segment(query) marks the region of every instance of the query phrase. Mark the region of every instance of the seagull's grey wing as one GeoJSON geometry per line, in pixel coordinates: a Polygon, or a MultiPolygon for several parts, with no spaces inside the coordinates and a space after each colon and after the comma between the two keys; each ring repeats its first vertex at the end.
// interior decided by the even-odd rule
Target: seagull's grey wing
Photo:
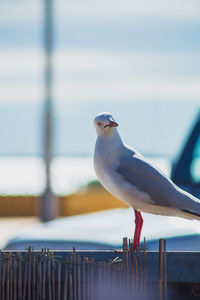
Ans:
{"type": "Polygon", "coordinates": [[[144,159],[143,157],[136,154],[132,156],[121,156],[118,167],[116,170],[123,178],[134,186],[139,190],[147,193],[154,202],[156,206],[157,205],[174,207],[183,211],[187,211],[195,214],[200,214],[200,200],[179,188],[158,169],[144,159]]]}

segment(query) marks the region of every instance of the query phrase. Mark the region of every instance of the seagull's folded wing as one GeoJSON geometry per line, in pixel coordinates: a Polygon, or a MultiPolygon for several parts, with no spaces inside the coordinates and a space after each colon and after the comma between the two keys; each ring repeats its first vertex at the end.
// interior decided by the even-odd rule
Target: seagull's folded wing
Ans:
{"type": "Polygon", "coordinates": [[[123,156],[121,158],[117,169],[116,170],[126,181],[130,183],[134,186],[139,190],[147,193],[156,205],[167,206],[173,207],[182,210],[188,210],[200,213],[200,201],[196,198],[184,191],[177,187],[171,180],[167,178],[165,174],[142,157],[142,156],[136,154],[131,157],[123,156]]]}

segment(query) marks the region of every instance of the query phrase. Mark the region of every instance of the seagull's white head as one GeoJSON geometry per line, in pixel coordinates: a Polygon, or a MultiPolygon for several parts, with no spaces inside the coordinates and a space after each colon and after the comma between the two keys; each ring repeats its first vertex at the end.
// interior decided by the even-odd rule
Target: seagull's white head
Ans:
{"type": "Polygon", "coordinates": [[[116,127],[118,126],[117,122],[115,121],[113,117],[110,113],[104,112],[105,113],[101,113],[95,117],[94,122],[94,126],[96,130],[98,136],[102,136],[107,137],[114,135],[116,131],[116,127]]]}

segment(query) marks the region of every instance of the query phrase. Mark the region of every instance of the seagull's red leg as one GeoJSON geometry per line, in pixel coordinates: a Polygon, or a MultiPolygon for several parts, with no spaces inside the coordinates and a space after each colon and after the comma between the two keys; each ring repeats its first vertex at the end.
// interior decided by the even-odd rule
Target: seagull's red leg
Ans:
{"type": "Polygon", "coordinates": [[[143,220],[142,216],[140,212],[136,212],[138,213],[138,217],[139,221],[138,220],[139,225],[138,234],[138,240],[137,243],[139,247],[140,244],[140,237],[142,229],[143,224],[143,220]]]}
{"type": "Polygon", "coordinates": [[[140,237],[143,223],[143,219],[141,213],[139,211],[135,210],[134,209],[135,217],[135,228],[134,237],[133,244],[133,248],[135,251],[138,247],[140,242],[140,237]]]}

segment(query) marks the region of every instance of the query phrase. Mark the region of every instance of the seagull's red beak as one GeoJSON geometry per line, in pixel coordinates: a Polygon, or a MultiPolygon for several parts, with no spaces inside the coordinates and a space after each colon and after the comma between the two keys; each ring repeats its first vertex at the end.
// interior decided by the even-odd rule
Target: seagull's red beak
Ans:
{"type": "Polygon", "coordinates": [[[109,127],[115,127],[119,126],[118,123],[117,123],[114,121],[110,121],[110,123],[104,126],[104,128],[109,127]]]}

